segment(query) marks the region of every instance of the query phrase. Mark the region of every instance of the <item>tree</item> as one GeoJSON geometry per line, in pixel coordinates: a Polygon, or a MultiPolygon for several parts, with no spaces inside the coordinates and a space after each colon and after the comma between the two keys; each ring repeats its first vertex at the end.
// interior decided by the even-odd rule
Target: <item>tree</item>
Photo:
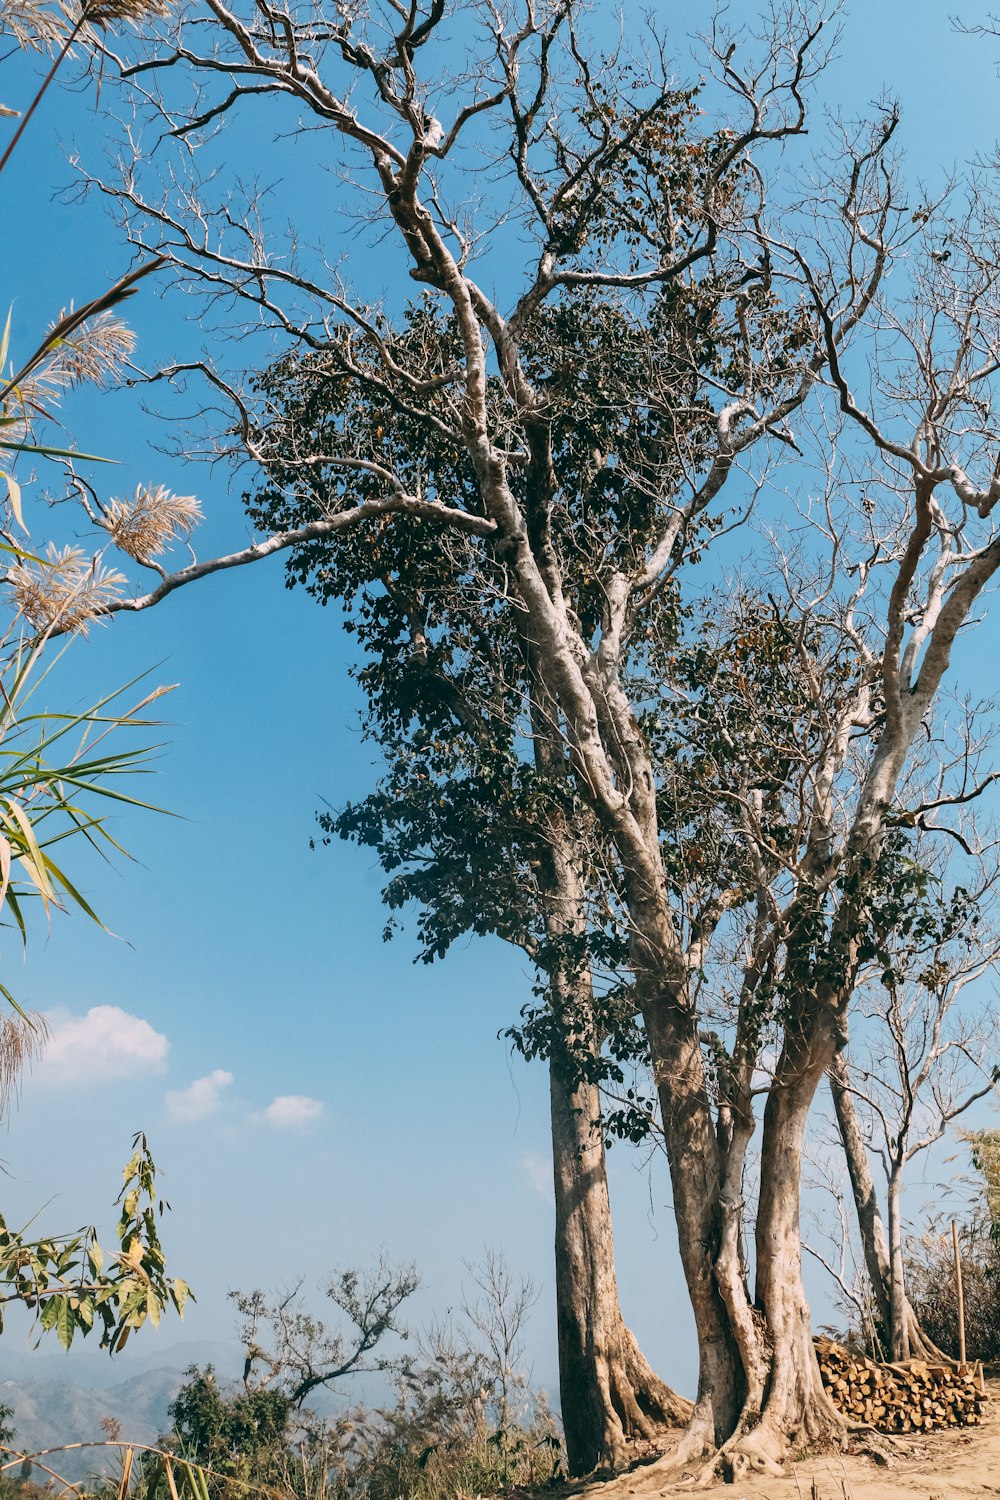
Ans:
{"type": "Polygon", "coordinates": [[[864,1250],[876,1308],[893,1360],[941,1355],[921,1331],[906,1290],[902,1204],[905,1172],[913,1158],[936,1143],[955,1120],[994,1088],[995,1027],[987,1011],[977,1014],[957,1005],[968,985],[981,981],[995,963],[996,941],[982,923],[982,904],[990,883],[977,893],[959,885],[949,894],[931,886],[916,894],[911,915],[896,933],[889,964],[860,991],[863,1044],[852,1052],[850,1065],[842,1053],[829,1070],[830,1081],[860,1216],[864,1250]],[[887,1236],[866,1165],[859,1165],[858,1150],[865,1154],[865,1142],[881,1162],[886,1182],[887,1236]],[[859,1105],[866,1124],[858,1124],[854,1104],[859,1105]]]}
{"type": "Polygon", "coordinates": [[[343,1316],[345,1327],[329,1326],[302,1308],[300,1283],[271,1300],[259,1291],[230,1293],[241,1318],[240,1338],[246,1353],[242,1383],[234,1389],[221,1389],[212,1367],[188,1369],[188,1377],[171,1406],[172,1436],[184,1460],[209,1468],[218,1479],[235,1481],[238,1486],[287,1484],[296,1466],[296,1440],[322,1432],[307,1404],[313,1394],[352,1374],[375,1371],[392,1373],[402,1368],[399,1356],[378,1348],[388,1336],[408,1337],[398,1318],[399,1309],[419,1284],[413,1267],[393,1268],[383,1258],[367,1273],[351,1269],[333,1274],[323,1290],[343,1316]]]}
{"type": "MultiPolygon", "coordinates": [[[[556,1221],[555,1253],[561,1400],[571,1473],[622,1462],[629,1443],[686,1419],[690,1407],[653,1374],[621,1316],[617,1293],[601,1117],[601,1038],[612,1023],[595,1008],[591,962],[625,961],[627,946],[618,931],[594,931],[593,905],[601,901],[593,876],[597,831],[585,804],[572,793],[563,743],[552,733],[528,645],[510,614],[493,610],[488,637],[475,617],[464,572],[470,560],[451,548],[431,555],[412,535],[383,534],[373,552],[367,537],[334,553],[319,543],[291,557],[290,570],[322,602],[343,594],[367,660],[359,676],[368,696],[367,728],[392,768],[376,791],[358,805],[320,818],[325,830],[374,847],[389,878],[383,897],[392,909],[419,901],[421,956],[426,962],[441,957],[464,932],[492,933],[522,948],[538,968],[541,1005],[518,1044],[549,1061],[556,1221]],[[520,749],[522,711],[532,720],[530,763],[520,749]]],[[[320,442],[319,430],[332,417],[322,385],[308,387],[288,415],[289,434],[300,451],[320,442]]],[[[585,318],[563,319],[561,357],[593,368],[593,305],[585,318]]],[[[272,460],[270,487],[255,502],[255,517],[269,528],[300,522],[275,484],[290,477],[272,460]]],[[[607,306],[602,321],[618,362],[641,357],[626,323],[607,306]]],[[[441,337],[425,308],[411,310],[410,340],[441,337]]],[[[423,453],[425,469],[437,482],[452,456],[437,445],[423,453]]],[[[288,382],[284,369],[267,381],[276,403],[288,382]]],[[[573,435],[583,452],[595,436],[592,424],[573,435]]],[[[612,361],[602,349],[600,371],[609,372],[612,361]]]]}
{"type": "Polygon", "coordinates": [[[173,1424],[171,1442],[178,1444],[182,1460],[207,1468],[224,1481],[231,1478],[239,1485],[273,1483],[282,1477],[291,1436],[289,1428],[290,1402],[280,1391],[261,1389],[224,1393],[219,1386],[211,1364],[203,1370],[191,1365],[185,1373],[187,1379],[168,1409],[173,1424]]]}
{"type": "MultiPolygon", "coordinates": [[[[460,364],[407,369],[384,327],[359,308],[325,348],[335,371],[455,444],[471,481],[473,506],[452,519],[465,534],[500,541],[495,568],[510,571],[549,698],[579,781],[621,859],[633,931],[633,968],[665,1099],[676,1212],[702,1347],[701,1394],[693,1445],[727,1435],[735,1421],[741,1381],[713,1268],[696,1247],[716,1240],[720,1215],[717,1149],[696,1021],[687,1001],[676,1003],[690,973],[674,925],[660,860],[654,781],[618,676],[622,656],[645,608],[654,606],[676,544],[722,487],[739,454],[774,431],[780,441],[786,416],[806,398],[823,360],[799,307],[780,306],[765,239],[760,238],[757,205],[740,199],[747,153],[753,145],[782,139],[803,129],[801,90],[810,62],[811,33],[789,55],[777,39],[754,83],[731,71],[724,76],[747,112],[745,129],[686,131],[693,101],[675,90],[652,85],[622,120],[586,71],[574,115],[572,107],[561,116],[576,123],[578,141],[563,142],[554,123],[530,142],[539,177],[528,164],[529,139],[538,107],[523,93],[520,52],[540,47],[542,92],[549,87],[548,55],[562,31],[577,46],[573,16],[563,13],[498,40],[503,72],[493,108],[510,107],[516,162],[526,204],[540,224],[542,248],[535,271],[506,321],[462,269],[448,242],[452,230],[429,219],[417,196],[421,171],[441,149],[419,124],[407,33],[397,44],[404,93],[382,102],[402,119],[414,139],[408,158],[381,135],[359,126],[358,139],[373,146],[390,215],[416,255],[415,274],[437,287],[453,319],[460,364]],[[632,540],[593,581],[584,615],[587,631],[600,632],[592,648],[576,608],[583,590],[561,579],[554,521],[553,433],[521,356],[521,334],[549,298],[555,306],[604,289],[635,301],[634,317],[645,327],[647,288],[674,283],[697,301],[700,283],[687,277],[705,262],[708,317],[719,321],[720,362],[730,368],[740,394],[717,405],[705,394],[679,432],[669,423],[677,381],[655,379],[645,401],[663,425],[672,469],[702,470],[686,496],[661,505],[662,460],[621,471],[637,509],[632,540]],[[779,351],[766,371],[747,367],[742,352],[747,327],[777,339],[779,351]],[[498,408],[490,400],[483,337],[496,345],[502,374],[498,408]],[[512,421],[526,443],[523,475],[506,435],[512,421]],[[639,212],[618,199],[619,183],[638,195],[639,212]],[[462,417],[447,389],[456,379],[464,389],[462,417]],[[673,174],[677,194],[664,200],[661,185],[673,174]]],[[[415,473],[395,487],[395,495],[365,501],[350,523],[360,524],[377,508],[451,520],[423,498],[422,480],[415,473]]],[[[614,518],[622,481],[598,450],[599,493],[605,516],[614,518]]],[[[359,453],[334,453],[331,467],[371,476],[377,485],[391,469],[359,453]]],[[[349,69],[372,54],[349,41],[344,54],[349,69]]],[[[735,1264],[728,1283],[752,1320],[735,1264]]],[[[682,381],[691,365],[684,345],[677,351],[682,381]]],[[[286,76],[277,52],[263,70],[286,76]]],[[[343,108],[335,112],[340,129],[355,131],[343,108]]]]}
{"type": "MultiPolygon", "coordinates": [[[[689,976],[661,866],[654,778],[619,678],[621,659],[644,609],[654,604],[677,543],[718,492],[740,453],[773,432],[806,397],[825,359],[798,305],[780,306],[758,202],[740,196],[749,148],[799,132],[805,122],[801,91],[814,35],[807,31],[789,55],[777,38],[755,80],[735,73],[721,43],[715,48],[728,85],[746,110],[745,129],[690,132],[691,96],[656,85],[621,119],[586,71],[575,111],[577,141],[564,141],[553,124],[530,139],[537,106],[523,92],[520,52],[540,48],[542,91],[549,87],[548,57],[562,30],[577,47],[573,15],[559,11],[547,23],[496,39],[502,75],[489,109],[510,108],[519,184],[542,232],[543,250],[510,319],[502,319],[450,249],[451,228],[429,220],[417,194],[420,175],[434,156],[449,152],[473,113],[461,116],[453,137],[432,142],[417,95],[408,31],[401,32],[394,65],[403,93],[388,90],[381,101],[413,134],[408,156],[337,108],[337,126],[372,147],[390,215],[416,259],[416,275],[436,286],[450,310],[460,362],[457,376],[438,366],[411,374],[387,348],[379,325],[356,308],[360,341],[345,325],[326,349],[339,372],[456,444],[472,484],[473,508],[451,519],[468,535],[503,538],[495,565],[511,569],[544,688],[558,715],[553,731],[568,740],[573,770],[621,860],[632,926],[637,992],[660,1077],[682,1249],[701,1337],[703,1372],[694,1444],[727,1435],[735,1420],[741,1383],[714,1270],[695,1247],[715,1240],[719,1226],[718,1161],[697,1022],[686,998],[689,976]],[[729,399],[716,405],[705,395],[690,417],[634,474],[623,468],[639,499],[632,544],[597,579],[583,620],[561,575],[552,516],[557,483],[552,429],[521,353],[520,335],[550,298],[555,306],[601,289],[632,295],[639,327],[646,326],[645,290],[674,283],[695,300],[704,284],[721,362],[731,367],[729,399]],[[701,468],[688,494],[657,515],[667,443],[674,471],[701,468]],[[749,325],[778,339],[779,351],[766,371],[747,366],[743,354],[749,325]],[[525,443],[525,490],[514,475],[506,432],[512,418],[525,443]],[[483,335],[497,346],[501,375],[498,407],[490,401],[483,335]],[[464,386],[464,418],[447,396],[454,378],[464,386]],[[396,389],[386,389],[384,369],[402,372],[396,389]],[[704,261],[704,282],[686,275],[704,261]],[[640,210],[616,194],[631,191],[640,210]],[[669,177],[675,196],[661,201],[669,177]],[[584,629],[601,636],[592,649],[584,629]]],[[[677,352],[681,378],[652,384],[647,406],[664,425],[692,362],[684,345],[677,352]]],[[[404,483],[384,508],[431,516],[419,484],[404,483]]],[[[383,481],[391,470],[346,451],[332,465],[383,481]]],[[[735,1263],[726,1282],[744,1327],[751,1327],[750,1311],[735,1263]]],[[[870,209],[858,199],[861,168],[846,189],[844,220],[870,209]]],[[[364,70],[372,53],[344,35],[343,60],[364,70]]],[[[849,334],[872,292],[865,284],[839,334],[849,334]]],[[[600,500],[614,516],[619,478],[610,472],[600,500]]],[[[262,72],[286,78],[289,58],[272,52],[262,72]]],[[[617,468],[598,451],[596,473],[617,468]]],[[[878,144],[862,163],[867,173],[883,148],[878,144]]],[[[874,223],[890,209],[877,197],[874,223]]]]}
{"type": "Polygon", "coordinates": [[[267,1388],[276,1382],[292,1408],[299,1408],[313,1391],[353,1373],[392,1370],[395,1362],[373,1352],[387,1335],[408,1336],[396,1317],[400,1308],[420,1284],[414,1267],[393,1268],[383,1256],[372,1270],[362,1273],[354,1269],[333,1273],[323,1292],[347,1319],[348,1332],[332,1329],[302,1310],[300,1300],[301,1282],[277,1300],[269,1301],[259,1292],[230,1294],[243,1320],[240,1337],[246,1352],[243,1382],[247,1390],[267,1388]]]}
{"type": "Polygon", "coordinates": [[[468,548],[467,585],[484,618],[509,607],[530,650],[531,696],[564,753],[570,782],[614,855],[636,998],[654,1065],[683,1261],[702,1352],[698,1400],[680,1460],[723,1444],[734,1465],[772,1463],[795,1433],[813,1439],[840,1430],[813,1357],[799,1262],[799,1164],[805,1123],[818,1084],[843,1044],[854,989],[906,887],[906,851],[887,835],[916,737],[931,718],[957,635],[1000,562],[989,519],[996,497],[991,456],[997,433],[989,401],[997,336],[992,207],[980,193],[965,211],[906,204],[888,161],[896,113],[838,141],[838,166],[811,188],[810,218],[789,207],[782,223],[766,210],[768,149],[801,135],[824,30],[815,16],[781,15],[759,48],[715,30],[707,46],[731,114],[714,124],[656,63],[590,57],[575,5],[477,17],[481,73],[451,81],[460,103],[447,125],[435,119],[431,56],[445,34],[444,8],[277,21],[264,1],[237,12],[211,0],[208,31],[173,30],[158,53],[120,66],[181,135],[196,169],[199,134],[258,92],[281,95],[354,151],[358,176],[444,333],[412,345],[405,320],[272,253],[253,197],[239,225],[231,197],[186,219],[171,194],[147,198],[132,161],[116,191],[137,245],[151,236],[191,287],[262,316],[295,342],[302,386],[322,381],[332,411],[322,451],[297,446],[287,407],[199,365],[239,414],[235,439],[265,471],[294,469],[304,519],[237,553],[179,570],[139,597],[108,602],[106,612],[145,608],[206,573],[355,531],[377,548],[386,525],[407,527],[416,548],[468,548]],[[638,684],[667,583],[695,560],[737,479],[808,441],[786,425],[810,400],[823,414],[809,457],[822,478],[811,553],[761,560],[782,598],[771,619],[759,609],[753,643],[798,693],[807,752],[777,723],[753,750],[755,715],[768,708],[732,679],[729,700],[744,711],[742,761],[725,737],[690,749],[722,791],[732,837],[756,871],[752,882],[712,878],[713,899],[693,914],[663,852],[678,838],[638,684]],[[515,288],[492,299],[473,273],[478,246],[448,207],[451,186],[489,150],[509,168],[526,253],[515,288]],[[642,380],[593,389],[578,367],[565,382],[547,326],[606,297],[647,341],[642,380]],[[778,1043],[763,1112],[754,1307],[739,1250],[744,1178],[762,1050],[778,1043]],[[753,941],[725,1006],[729,1036],[705,1026],[707,950],[741,925],[753,941]],[[891,362],[867,412],[851,388],[852,361],[877,351],[891,362]],[[796,777],[772,818],[773,785],[759,751],[778,740],[796,777]],[[884,275],[902,246],[909,253],[911,307],[882,299],[884,275]],[[166,94],[183,69],[206,89],[178,127],[166,94]],[[612,444],[579,451],[570,438],[589,417],[611,429],[612,444]],[[430,437],[455,456],[448,468],[424,466],[430,437]]]}
{"type": "MultiPolygon", "coordinates": [[[[450,1318],[417,1337],[411,1353],[383,1345],[390,1335],[406,1342],[410,1335],[399,1319],[400,1307],[418,1284],[413,1268],[391,1268],[383,1258],[370,1271],[340,1271],[331,1277],[325,1292],[345,1316],[338,1327],[327,1325],[304,1310],[299,1287],[271,1300],[259,1293],[230,1295],[244,1318],[240,1334],[247,1355],[242,1384],[221,1389],[211,1367],[191,1370],[170,1411],[174,1426],[166,1442],[183,1465],[204,1464],[209,1492],[229,1493],[254,1484],[308,1497],[318,1483],[339,1496],[443,1496],[545,1482],[558,1470],[560,1444],[543,1398],[532,1395],[521,1367],[521,1339],[534,1294],[529,1282],[516,1285],[501,1255],[489,1251],[483,1268],[468,1267],[479,1294],[455,1324],[450,1318]],[[390,1378],[390,1402],[379,1407],[356,1402],[322,1418],[306,1405],[320,1387],[343,1392],[337,1382],[362,1371],[390,1378]]],[[[162,1468],[160,1455],[151,1472],[157,1480],[162,1468]]]]}

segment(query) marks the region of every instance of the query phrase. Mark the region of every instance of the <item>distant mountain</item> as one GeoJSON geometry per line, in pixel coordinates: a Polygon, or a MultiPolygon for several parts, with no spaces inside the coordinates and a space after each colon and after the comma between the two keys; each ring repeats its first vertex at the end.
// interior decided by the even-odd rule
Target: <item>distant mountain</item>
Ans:
{"type": "MultiPolygon", "coordinates": [[[[153,1369],[136,1375],[119,1384],[103,1390],[62,1380],[42,1379],[8,1379],[0,1382],[0,1401],[13,1410],[14,1446],[31,1454],[71,1444],[101,1443],[106,1437],[100,1422],[109,1416],[119,1422],[123,1441],[153,1444],[169,1425],[168,1408],[184,1378],[178,1369],[153,1369]]],[[[42,1460],[66,1480],[81,1480],[89,1474],[112,1471],[119,1459],[116,1450],[85,1447],[56,1453],[42,1460]]],[[[44,1484],[44,1474],[36,1471],[35,1479],[44,1484]]]]}
{"type": "MultiPolygon", "coordinates": [[[[235,1380],[242,1366],[238,1345],[204,1341],[167,1346],[152,1355],[126,1354],[112,1360],[94,1350],[74,1347],[69,1353],[0,1347],[0,1402],[13,1409],[14,1447],[30,1454],[74,1444],[98,1444],[105,1440],[101,1419],[111,1417],[120,1424],[121,1441],[154,1445],[169,1426],[168,1409],[191,1366],[213,1365],[223,1386],[235,1380]]],[[[77,1482],[92,1474],[114,1472],[121,1450],[90,1446],[54,1453],[42,1460],[61,1477],[77,1482]]],[[[389,1396],[384,1378],[371,1376],[343,1382],[337,1394],[317,1392],[310,1406],[326,1415],[347,1401],[383,1401],[389,1396]]],[[[35,1468],[35,1481],[45,1484],[45,1471],[35,1468]]]]}
{"type": "Polygon", "coordinates": [[[198,1340],[157,1345],[149,1338],[130,1345],[123,1353],[112,1358],[89,1343],[76,1343],[68,1353],[49,1343],[36,1351],[18,1340],[5,1337],[0,1343],[0,1382],[13,1380],[19,1383],[40,1380],[84,1385],[94,1390],[110,1390],[152,1371],[166,1369],[182,1371],[193,1365],[202,1367],[211,1362],[224,1380],[242,1371],[243,1353],[238,1341],[198,1340]]]}

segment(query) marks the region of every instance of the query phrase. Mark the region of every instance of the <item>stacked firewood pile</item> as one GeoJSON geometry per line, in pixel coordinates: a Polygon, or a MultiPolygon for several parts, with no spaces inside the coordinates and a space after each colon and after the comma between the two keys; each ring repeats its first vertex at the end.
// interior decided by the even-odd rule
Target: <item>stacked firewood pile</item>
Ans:
{"type": "Polygon", "coordinates": [[[823,1382],[836,1407],[849,1419],[888,1433],[926,1432],[937,1428],[979,1424],[985,1399],[982,1367],[967,1364],[962,1366],[934,1365],[918,1360],[886,1365],[853,1353],[829,1339],[817,1338],[815,1342],[823,1382]]]}

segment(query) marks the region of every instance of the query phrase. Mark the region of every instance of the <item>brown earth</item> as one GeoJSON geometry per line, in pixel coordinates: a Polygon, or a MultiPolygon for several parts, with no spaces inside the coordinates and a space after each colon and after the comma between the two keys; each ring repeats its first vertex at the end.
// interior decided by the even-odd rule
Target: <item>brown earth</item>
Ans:
{"type": "Polygon", "coordinates": [[[545,1492],[550,1496],[578,1497],[582,1500],[628,1500],[632,1497],[674,1497],[703,1495],[722,1500],[838,1500],[964,1500],[968,1497],[1000,1496],[1000,1379],[987,1380],[988,1398],[980,1426],[942,1431],[914,1438],[878,1437],[878,1447],[884,1448],[889,1462],[881,1464],[862,1452],[804,1454],[787,1464],[785,1476],[747,1476],[730,1485],[718,1481],[697,1486],[694,1469],[678,1478],[668,1455],[604,1482],[588,1480],[545,1492]]]}

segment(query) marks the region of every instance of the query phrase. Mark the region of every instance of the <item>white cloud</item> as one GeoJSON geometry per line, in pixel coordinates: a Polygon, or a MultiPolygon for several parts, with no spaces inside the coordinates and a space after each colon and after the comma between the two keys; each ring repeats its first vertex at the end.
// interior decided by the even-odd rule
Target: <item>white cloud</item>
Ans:
{"type": "Polygon", "coordinates": [[[167,1092],[165,1097],[169,1117],[176,1123],[184,1124],[200,1122],[213,1114],[220,1108],[222,1091],[234,1082],[234,1075],[227,1071],[216,1068],[210,1074],[196,1080],[186,1089],[167,1092]]]}
{"type": "Polygon", "coordinates": [[[278,1129],[302,1128],[317,1122],[324,1114],[324,1106],[321,1101],[302,1095],[275,1096],[271,1103],[258,1118],[278,1129]]]}
{"type": "Polygon", "coordinates": [[[35,1075],[42,1080],[60,1085],[94,1082],[159,1073],[164,1070],[170,1045],[166,1036],[158,1032],[145,1020],[114,1005],[99,1005],[90,1008],[84,1016],[74,1016],[64,1011],[51,1012],[46,1016],[50,1029],[50,1037],[35,1075]]]}

